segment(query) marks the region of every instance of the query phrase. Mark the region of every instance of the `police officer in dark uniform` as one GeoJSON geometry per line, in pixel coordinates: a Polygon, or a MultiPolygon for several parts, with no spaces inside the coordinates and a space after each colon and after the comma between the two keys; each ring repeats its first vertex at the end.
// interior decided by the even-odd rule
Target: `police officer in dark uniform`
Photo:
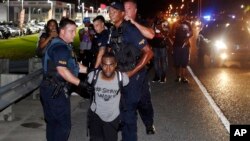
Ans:
{"type": "Polygon", "coordinates": [[[122,128],[122,141],[137,141],[137,108],[139,104],[140,99],[143,93],[143,87],[144,83],[148,81],[147,79],[146,70],[145,66],[148,62],[153,56],[153,53],[147,42],[147,41],[135,26],[128,22],[124,21],[125,12],[124,11],[124,7],[122,3],[118,2],[112,2],[110,5],[109,14],[110,20],[114,23],[114,27],[111,31],[111,38],[110,42],[111,46],[111,51],[114,52],[118,62],[118,69],[123,72],[127,73],[130,79],[130,81],[128,85],[122,89],[122,106],[121,110],[122,128]]]}
{"type": "Polygon", "coordinates": [[[77,63],[71,44],[72,43],[76,33],[76,25],[74,21],[65,18],[61,20],[59,26],[60,30],[59,33],[59,37],[54,38],[51,43],[47,48],[43,60],[43,72],[44,76],[41,84],[40,89],[41,102],[43,107],[46,124],[46,137],[48,141],[67,141],[69,136],[71,127],[70,106],[69,91],[72,84],[81,87],[83,86],[83,82],[80,81],[77,76],[79,72],[83,73],[87,73],[87,68],[77,63]]]}
{"type": "Polygon", "coordinates": [[[94,68],[98,68],[100,66],[102,57],[107,49],[109,36],[109,31],[105,26],[105,20],[103,16],[101,15],[97,15],[93,20],[93,24],[96,34],[93,42],[94,42],[93,46],[93,50],[95,61],[93,64],[94,64],[94,68]]]}
{"type": "MultiPolygon", "coordinates": [[[[143,91],[144,91],[139,103],[140,103],[138,107],[138,112],[146,128],[146,133],[149,134],[153,134],[155,133],[154,120],[154,113],[153,106],[151,100],[151,95],[150,86],[149,82],[146,82],[145,80],[143,91]]],[[[146,21],[141,19],[137,14],[137,3],[133,0],[127,0],[124,2],[125,14],[125,20],[129,21],[132,24],[139,30],[142,35],[148,39],[153,39],[154,35],[155,37],[155,33],[154,31],[146,22],[146,21]]],[[[149,69],[150,67],[148,63],[148,65],[148,70],[151,70],[149,69]]]]}

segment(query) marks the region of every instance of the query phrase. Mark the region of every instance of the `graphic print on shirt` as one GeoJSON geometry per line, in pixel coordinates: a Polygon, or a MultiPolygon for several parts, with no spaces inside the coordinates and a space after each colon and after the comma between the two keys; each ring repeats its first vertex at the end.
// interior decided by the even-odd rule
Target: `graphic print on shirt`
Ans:
{"type": "Polygon", "coordinates": [[[99,87],[97,86],[95,90],[96,94],[100,99],[101,97],[104,101],[108,101],[112,98],[115,98],[117,95],[117,91],[119,90],[104,88],[106,87],[99,87]]]}

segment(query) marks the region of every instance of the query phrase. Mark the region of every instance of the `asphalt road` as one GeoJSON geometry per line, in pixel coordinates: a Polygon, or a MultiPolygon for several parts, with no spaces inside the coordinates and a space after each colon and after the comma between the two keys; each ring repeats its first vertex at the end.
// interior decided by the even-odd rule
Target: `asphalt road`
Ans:
{"type": "Polygon", "coordinates": [[[209,93],[223,112],[228,119],[231,124],[250,124],[250,102],[249,104],[250,98],[250,87],[249,89],[250,81],[250,68],[245,68],[232,66],[230,67],[215,68],[211,67],[200,69],[197,68],[195,71],[196,74],[209,92],[209,93]]]}

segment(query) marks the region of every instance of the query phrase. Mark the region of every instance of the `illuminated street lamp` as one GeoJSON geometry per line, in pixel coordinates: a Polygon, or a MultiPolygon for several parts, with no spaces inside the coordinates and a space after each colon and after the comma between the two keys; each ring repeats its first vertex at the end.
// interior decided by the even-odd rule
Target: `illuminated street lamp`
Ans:
{"type": "Polygon", "coordinates": [[[69,17],[71,20],[71,4],[68,3],[67,6],[69,6],[69,17]]]}

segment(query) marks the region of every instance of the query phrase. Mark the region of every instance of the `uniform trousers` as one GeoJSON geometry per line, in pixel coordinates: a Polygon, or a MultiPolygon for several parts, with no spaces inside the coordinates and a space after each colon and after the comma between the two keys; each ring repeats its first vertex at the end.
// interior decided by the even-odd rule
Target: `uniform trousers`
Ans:
{"type": "Polygon", "coordinates": [[[143,69],[130,78],[129,83],[129,84],[122,89],[122,99],[125,104],[121,110],[122,130],[122,141],[137,141],[137,110],[140,103],[141,98],[143,94],[143,90],[142,90],[146,80],[145,80],[147,76],[146,69],[143,69]]]}
{"type": "Polygon", "coordinates": [[[47,141],[67,141],[70,133],[71,127],[71,115],[70,104],[70,100],[69,96],[64,93],[64,91],[61,91],[56,98],[51,98],[54,89],[51,85],[50,83],[45,80],[44,79],[40,87],[40,97],[43,108],[45,120],[46,122],[46,135],[47,141]]]}

